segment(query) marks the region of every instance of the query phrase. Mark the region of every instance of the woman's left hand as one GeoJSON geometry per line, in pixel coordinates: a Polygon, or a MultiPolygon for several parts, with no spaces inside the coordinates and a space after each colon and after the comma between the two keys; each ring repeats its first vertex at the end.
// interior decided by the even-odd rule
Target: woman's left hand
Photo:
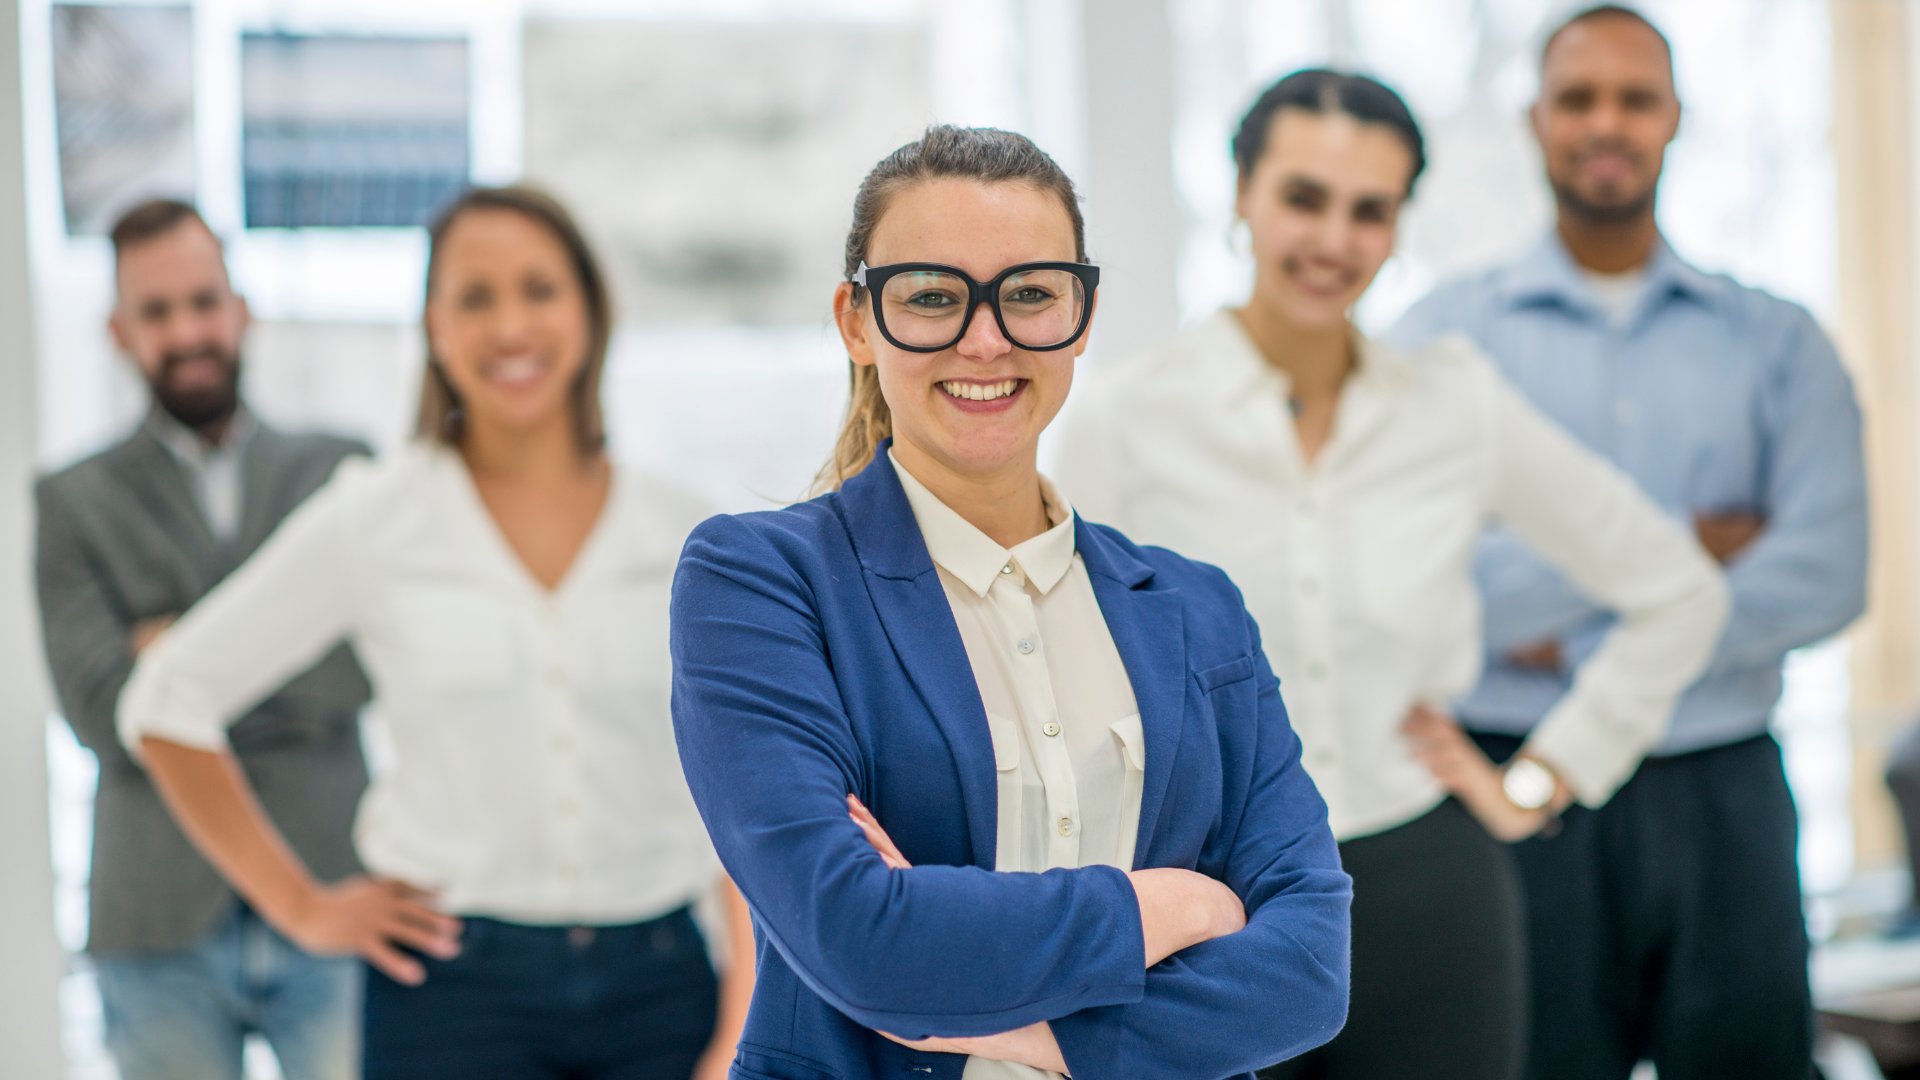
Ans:
{"type": "Polygon", "coordinates": [[[853,793],[847,796],[850,817],[861,829],[866,838],[891,869],[909,869],[912,864],[905,858],[868,808],[853,793]]]}
{"type": "Polygon", "coordinates": [[[1048,1023],[1040,1022],[1027,1027],[989,1036],[909,1040],[881,1031],[885,1038],[912,1049],[930,1052],[959,1054],[1022,1064],[1047,1072],[1066,1074],[1067,1067],[1062,1053],[1048,1023]]]}
{"type": "Polygon", "coordinates": [[[1421,762],[1446,790],[1455,796],[1493,837],[1510,843],[1533,835],[1545,825],[1549,817],[1544,810],[1526,810],[1514,804],[1505,793],[1501,771],[1472,741],[1451,716],[1425,703],[1416,703],[1400,727],[1415,758],[1421,762]]]}

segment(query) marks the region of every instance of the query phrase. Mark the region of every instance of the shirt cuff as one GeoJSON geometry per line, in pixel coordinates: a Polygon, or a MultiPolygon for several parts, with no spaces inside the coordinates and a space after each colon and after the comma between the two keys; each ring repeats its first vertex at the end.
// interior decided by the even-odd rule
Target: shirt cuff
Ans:
{"type": "Polygon", "coordinates": [[[144,765],[140,744],[143,738],[153,737],[201,751],[226,752],[230,747],[226,725],[218,721],[218,711],[170,668],[167,653],[167,636],[163,634],[142,653],[118,700],[116,711],[116,732],[122,744],[135,761],[144,765]]]}
{"type": "Polygon", "coordinates": [[[1658,714],[1656,709],[1649,705],[1642,716],[1631,721],[1609,715],[1612,710],[1598,703],[1569,698],[1548,713],[1519,751],[1550,766],[1582,805],[1595,809],[1605,804],[1630,777],[1655,743],[1662,726],[1645,724],[1645,716],[1658,714]]]}

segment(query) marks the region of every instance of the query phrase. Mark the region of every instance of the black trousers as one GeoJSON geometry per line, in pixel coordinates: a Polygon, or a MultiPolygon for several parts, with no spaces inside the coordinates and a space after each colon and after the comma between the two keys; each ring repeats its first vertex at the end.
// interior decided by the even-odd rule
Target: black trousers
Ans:
{"type": "Polygon", "coordinates": [[[1897,804],[1906,839],[1911,881],[1913,885],[1910,903],[1920,908],[1920,723],[1907,729],[1895,742],[1885,776],[1886,783],[1897,804]]]}
{"type": "MultiPolygon", "coordinates": [[[[1797,858],[1797,819],[1776,741],[1766,734],[1728,746],[1648,761],[1600,810],[1570,809],[1557,834],[1513,846],[1527,895],[1533,995],[1528,1075],[1536,1080],[1625,1080],[1639,1059],[1653,1060],[1661,1080],[1805,1080],[1812,1075],[1813,1019],[1797,858]]],[[[1496,736],[1475,736],[1496,761],[1512,755],[1520,740],[1496,736]]]]}
{"type": "Polygon", "coordinates": [[[679,1080],[690,1076],[716,1025],[718,984],[703,939],[686,908],[647,922],[598,928],[530,926],[476,917],[463,918],[462,953],[450,962],[423,957],[428,979],[419,987],[407,988],[368,968],[363,1057],[365,1080],[679,1080]]]}
{"type": "Polygon", "coordinates": [[[1465,809],[1451,799],[1420,818],[1385,832],[1341,843],[1341,858],[1353,881],[1351,998],[1347,1026],[1330,1043],[1301,1057],[1260,1072],[1265,1080],[1519,1080],[1526,1029],[1526,961],[1520,887],[1508,847],[1489,836],[1465,809]]]}

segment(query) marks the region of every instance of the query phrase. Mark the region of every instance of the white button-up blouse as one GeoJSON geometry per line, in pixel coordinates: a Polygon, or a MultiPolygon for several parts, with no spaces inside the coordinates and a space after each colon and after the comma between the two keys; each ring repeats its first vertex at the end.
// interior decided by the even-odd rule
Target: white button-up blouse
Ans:
{"type": "Polygon", "coordinates": [[[227,725],[342,639],[351,642],[373,685],[378,732],[391,758],[377,772],[355,820],[356,847],[369,870],[437,891],[446,910],[534,924],[611,924],[644,920],[672,910],[711,888],[719,869],[681,774],[668,712],[667,604],[671,577],[683,539],[705,512],[700,502],[657,478],[620,466],[601,518],[560,586],[550,592],[532,578],[497,528],[460,457],[448,448],[420,443],[378,463],[351,461],[287,520],[252,559],[194,607],[141,657],[119,700],[121,739],[134,751],[144,735],[205,749],[225,749],[227,725]]]}
{"type": "Polygon", "coordinates": [[[1442,789],[1410,752],[1398,728],[1415,702],[1445,706],[1476,684],[1483,658],[1472,558],[1483,528],[1503,523],[1620,616],[1605,645],[1583,664],[1571,690],[1534,729],[1527,750],[1553,766],[1585,805],[1601,805],[1661,737],[1679,694],[1708,661],[1727,611],[1726,585],[1706,553],[1621,475],[1530,407],[1464,340],[1443,341],[1412,355],[1360,339],[1358,365],[1342,389],[1332,435],[1311,464],[1304,460],[1287,405],[1287,376],[1262,358],[1232,312],[1221,311],[1150,354],[1089,379],[1062,425],[1056,469],[1088,517],[1224,569],[1244,591],[1304,747],[1306,766],[1327,800],[1335,835],[1347,840],[1417,819],[1445,797],[1442,789]]]}
{"type": "MultiPolygon", "coordinates": [[[[1073,510],[1044,477],[1041,490],[1052,528],[1007,550],[948,507],[894,459],[894,466],[948,598],[987,715],[997,772],[996,870],[1026,872],[1096,865],[1132,870],[1145,766],[1142,722],[1128,676],[1075,547],[1073,510]]],[[[971,1057],[963,1080],[1009,1080],[1057,1075],[1011,1063],[971,1057]]]]}

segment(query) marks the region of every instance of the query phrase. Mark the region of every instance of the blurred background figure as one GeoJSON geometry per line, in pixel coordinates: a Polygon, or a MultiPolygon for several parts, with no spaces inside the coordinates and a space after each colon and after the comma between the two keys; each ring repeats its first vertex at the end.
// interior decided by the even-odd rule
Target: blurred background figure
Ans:
{"type": "MultiPolygon", "coordinates": [[[[350,1080],[356,1069],[361,976],[351,961],[309,956],[276,932],[227,885],[174,824],[146,772],[124,751],[114,733],[114,706],[137,658],[176,620],[248,558],[345,457],[367,452],[363,443],[329,435],[288,435],[252,417],[239,396],[242,342],[249,322],[246,301],[233,291],[219,241],[192,206],[156,199],[136,205],[112,226],[117,288],[110,332],[150,388],[151,411],[126,442],[49,477],[38,487],[36,576],[48,663],[71,730],[97,760],[88,950],[97,974],[108,1040],[124,1080],[241,1077],[246,1037],[264,1036],[288,1080],[350,1080]]],[[[234,718],[232,757],[257,793],[260,806],[304,862],[329,879],[357,871],[349,837],[353,814],[367,779],[358,722],[369,686],[348,649],[337,646],[303,658],[277,691],[234,718]]]]}
{"type": "Polygon", "coordinates": [[[730,1066],[751,980],[753,949],[740,903],[728,900],[730,978],[722,993],[690,905],[716,888],[717,866],[679,771],[667,710],[666,603],[675,552],[706,508],[671,481],[607,460],[598,390],[613,318],[603,272],[565,209],[538,191],[507,187],[466,192],[434,220],[427,276],[427,342],[417,443],[372,465],[343,471],[249,562],[140,660],[119,706],[119,729],[191,836],[266,920],[313,954],[358,956],[368,963],[363,1076],[372,1080],[454,1075],[475,1080],[718,1080],[730,1066]],[[287,846],[233,762],[229,728],[255,698],[344,638],[366,659],[391,745],[392,767],[375,778],[360,813],[356,845],[373,876],[324,877],[287,846]]]}
{"type": "Polygon", "coordinates": [[[1402,99],[1376,79],[1309,68],[1268,86],[1244,116],[1233,143],[1238,199],[1256,261],[1252,295],[1184,330],[1174,341],[1091,377],[1075,422],[1062,433],[1059,474],[1090,517],[1227,569],[1256,615],[1304,747],[1304,763],[1327,800],[1344,867],[1354,878],[1352,1005],[1347,1026],[1329,1045],[1263,1074],[1275,1078],[1519,1078],[1526,1039],[1527,959],[1519,881],[1505,844],[1550,829],[1568,805],[1602,806],[1662,735],[1674,701],[1705,663],[1725,619],[1725,589],[1711,560],[1624,478],[1530,407],[1470,345],[1456,340],[1405,350],[1364,337],[1348,316],[1393,249],[1400,211],[1425,165],[1423,136],[1402,99]],[[1496,769],[1445,712],[1472,685],[1480,665],[1472,555],[1488,523],[1506,523],[1596,599],[1626,616],[1513,764],[1496,769]]]}
{"type": "MultiPolygon", "coordinates": [[[[1443,287],[1410,311],[1395,333],[1412,342],[1460,331],[1485,350],[1528,397],[1582,442],[1612,460],[1726,566],[1735,606],[1711,666],[1683,699],[1654,755],[1605,807],[1569,809],[1559,833],[1516,848],[1527,891],[1534,985],[1530,1074],[1543,1080],[1619,1080],[1648,1057],[1665,1080],[1730,1076],[1800,1080],[1811,1072],[1814,1029],[1794,808],[1778,744],[1768,730],[1788,652],[1835,635],[1862,612],[1866,596],[1867,498],[1859,413],[1849,378],[1827,337],[1802,306],[1690,266],[1663,240],[1654,212],[1664,157],[1681,121],[1670,43],[1643,15],[1610,4],[1577,13],[1547,38],[1532,121],[1557,209],[1556,229],[1520,260],[1443,287]]],[[[1493,536],[1480,552],[1489,670],[1479,689],[1457,704],[1462,721],[1497,760],[1510,757],[1575,682],[1574,671],[1629,614],[1584,599],[1571,581],[1509,534],[1493,536]]]]}

